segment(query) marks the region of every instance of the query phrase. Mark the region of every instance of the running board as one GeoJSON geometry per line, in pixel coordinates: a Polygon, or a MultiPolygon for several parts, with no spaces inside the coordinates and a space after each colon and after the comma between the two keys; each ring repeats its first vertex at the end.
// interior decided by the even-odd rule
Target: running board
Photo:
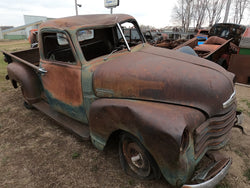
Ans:
{"type": "Polygon", "coordinates": [[[84,140],[89,140],[90,138],[90,134],[88,125],[85,124],[77,121],[64,115],[57,112],[50,108],[49,104],[43,101],[40,101],[40,102],[32,104],[35,108],[47,115],[51,118],[53,119],[61,125],[66,129],[76,134],[82,138],[84,140]]]}

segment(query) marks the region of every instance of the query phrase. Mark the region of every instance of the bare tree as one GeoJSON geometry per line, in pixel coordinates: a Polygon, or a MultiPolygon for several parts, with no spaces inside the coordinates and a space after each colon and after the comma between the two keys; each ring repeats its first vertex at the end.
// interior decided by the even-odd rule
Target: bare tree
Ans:
{"type": "Polygon", "coordinates": [[[140,25],[140,29],[143,31],[154,29],[157,29],[153,26],[147,25],[140,25]]]}
{"type": "Polygon", "coordinates": [[[226,23],[227,22],[230,9],[231,3],[233,1],[229,0],[227,2],[225,13],[225,14],[223,22],[226,23]]]}
{"type": "Polygon", "coordinates": [[[234,18],[234,23],[239,24],[241,23],[245,9],[249,6],[250,0],[235,0],[234,5],[235,5],[234,18]]]}
{"type": "Polygon", "coordinates": [[[192,12],[193,10],[193,20],[195,27],[196,30],[201,28],[201,27],[205,20],[207,13],[207,5],[208,7],[209,0],[195,0],[194,2],[194,6],[192,12]]]}
{"type": "Polygon", "coordinates": [[[226,0],[209,0],[209,3],[207,7],[209,21],[209,25],[210,27],[215,23],[219,22],[221,18],[221,14],[222,10],[224,7],[226,0]]]}
{"type": "Polygon", "coordinates": [[[240,24],[242,20],[244,13],[245,10],[248,6],[250,9],[250,0],[177,0],[177,4],[173,10],[173,16],[174,20],[178,22],[182,27],[183,32],[187,32],[192,21],[192,24],[193,22],[196,29],[202,28],[201,27],[205,21],[208,21],[210,27],[214,24],[218,22],[223,18],[222,13],[225,9],[224,22],[227,22],[230,9],[231,6],[232,8],[232,2],[234,2],[234,23],[236,23],[240,24]]]}
{"type": "Polygon", "coordinates": [[[181,23],[183,31],[186,32],[187,32],[191,22],[193,12],[192,11],[194,4],[194,0],[178,0],[176,5],[173,10],[173,16],[174,20],[180,23],[181,23]]]}

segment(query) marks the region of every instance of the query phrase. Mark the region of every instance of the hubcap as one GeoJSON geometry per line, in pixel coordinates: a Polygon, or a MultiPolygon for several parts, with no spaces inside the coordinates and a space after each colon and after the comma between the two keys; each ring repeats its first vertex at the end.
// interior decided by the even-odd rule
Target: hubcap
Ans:
{"type": "Polygon", "coordinates": [[[144,152],[136,142],[132,142],[124,141],[123,144],[123,152],[126,160],[129,166],[133,172],[142,177],[147,177],[150,173],[151,170],[149,161],[145,153],[144,152]]]}

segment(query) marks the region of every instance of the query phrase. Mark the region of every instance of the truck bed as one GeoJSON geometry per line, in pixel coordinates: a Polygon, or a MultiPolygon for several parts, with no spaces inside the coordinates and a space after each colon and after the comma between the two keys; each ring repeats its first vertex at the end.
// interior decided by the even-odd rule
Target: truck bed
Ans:
{"type": "Polygon", "coordinates": [[[2,51],[5,57],[5,61],[9,63],[14,62],[19,62],[24,64],[32,68],[37,71],[39,71],[40,56],[39,52],[39,48],[35,48],[31,49],[20,51],[9,53],[11,52],[2,51]]]}
{"type": "Polygon", "coordinates": [[[15,56],[32,64],[38,66],[39,64],[40,59],[39,48],[34,48],[32,49],[26,50],[14,52],[12,53],[11,54],[15,56]]]}

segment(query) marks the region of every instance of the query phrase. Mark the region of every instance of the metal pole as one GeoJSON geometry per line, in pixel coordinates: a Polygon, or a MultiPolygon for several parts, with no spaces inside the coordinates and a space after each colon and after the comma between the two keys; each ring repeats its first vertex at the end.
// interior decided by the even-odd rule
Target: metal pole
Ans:
{"type": "Polygon", "coordinates": [[[113,14],[113,8],[110,8],[110,14],[113,14]]]}
{"type": "Polygon", "coordinates": [[[75,0],[75,7],[76,15],[78,15],[78,6],[77,8],[78,4],[77,6],[77,0],[75,0]]]}

